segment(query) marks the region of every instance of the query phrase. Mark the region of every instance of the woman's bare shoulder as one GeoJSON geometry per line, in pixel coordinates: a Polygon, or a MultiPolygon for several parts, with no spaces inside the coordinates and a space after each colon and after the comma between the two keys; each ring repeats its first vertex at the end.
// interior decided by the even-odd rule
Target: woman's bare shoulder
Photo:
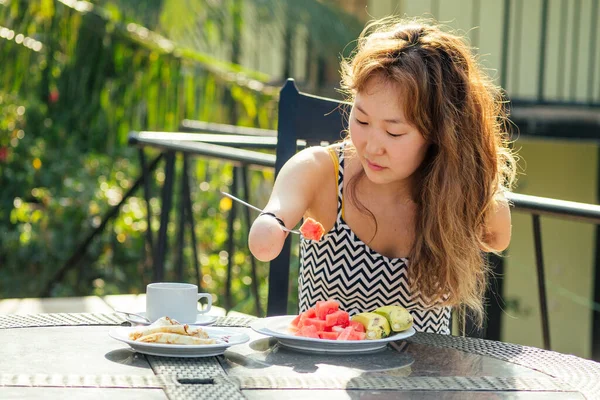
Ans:
{"type": "Polygon", "coordinates": [[[511,239],[511,218],[510,205],[503,193],[500,193],[496,196],[493,208],[487,219],[486,231],[483,239],[490,248],[496,251],[504,251],[508,246],[511,239]]]}
{"type": "Polygon", "coordinates": [[[333,164],[333,160],[328,147],[318,146],[312,146],[314,147],[309,147],[297,153],[285,164],[284,169],[295,172],[292,175],[297,176],[310,177],[316,181],[324,179],[323,175],[332,170],[333,164]]]}

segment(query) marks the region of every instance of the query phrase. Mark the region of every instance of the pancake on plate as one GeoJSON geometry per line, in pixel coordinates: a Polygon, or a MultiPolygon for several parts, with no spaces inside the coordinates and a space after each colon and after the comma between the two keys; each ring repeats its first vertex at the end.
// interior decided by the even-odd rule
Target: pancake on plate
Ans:
{"type": "Polygon", "coordinates": [[[158,332],[160,333],[154,333],[140,337],[137,341],[139,342],[152,343],[172,344],[183,345],[198,345],[215,344],[216,340],[211,338],[207,339],[197,337],[178,334],[170,333],[158,332]]]}
{"type": "Polygon", "coordinates": [[[215,339],[210,339],[207,333],[201,328],[192,328],[186,324],[181,324],[177,321],[168,317],[163,317],[146,327],[139,328],[129,333],[129,339],[137,341],[151,343],[180,344],[191,344],[195,345],[202,344],[212,344],[216,343],[215,339]]]}

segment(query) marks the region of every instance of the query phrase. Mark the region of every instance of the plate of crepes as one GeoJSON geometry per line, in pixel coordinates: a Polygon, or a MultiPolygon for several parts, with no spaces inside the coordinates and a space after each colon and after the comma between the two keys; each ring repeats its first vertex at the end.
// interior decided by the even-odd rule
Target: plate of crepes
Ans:
{"type": "Polygon", "coordinates": [[[388,343],[404,339],[414,335],[413,318],[405,308],[393,305],[381,307],[368,312],[363,312],[350,317],[348,313],[340,309],[340,304],[335,300],[331,299],[324,301],[318,301],[315,306],[298,315],[290,315],[264,318],[253,321],[249,326],[256,332],[276,338],[281,345],[288,348],[305,352],[340,354],[373,352],[385,348],[388,343]]]}
{"type": "Polygon", "coordinates": [[[178,357],[205,357],[223,354],[228,347],[249,341],[248,335],[234,330],[211,327],[190,326],[186,324],[181,324],[177,321],[168,317],[162,317],[150,325],[135,327],[121,327],[110,330],[109,335],[113,338],[128,344],[134,350],[140,353],[159,356],[178,357]]]}

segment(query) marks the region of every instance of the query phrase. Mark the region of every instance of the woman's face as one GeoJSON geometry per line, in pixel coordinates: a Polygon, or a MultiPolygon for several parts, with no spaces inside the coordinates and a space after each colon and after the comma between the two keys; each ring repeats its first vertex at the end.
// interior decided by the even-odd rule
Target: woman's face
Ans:
{"type": "Polygon", "coordinates": [[[386,184],[404,181],[411,177],[424,160],[429,144],[415,126],[408,123],[404,114],[402,100],[402,92],[399,86],[377,77],[368,80],[365,89],[357,93],[351,113],[349,126],[351,139],[356,149],[357,154],[368,178],[373,182],[379,184],[386,184]]]}

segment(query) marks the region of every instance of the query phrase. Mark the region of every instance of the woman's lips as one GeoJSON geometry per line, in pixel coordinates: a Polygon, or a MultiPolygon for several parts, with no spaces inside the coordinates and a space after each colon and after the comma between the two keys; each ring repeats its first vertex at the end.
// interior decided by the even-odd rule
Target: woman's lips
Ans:
{"type": "Polygon", "coordinates": [[[380,171],[384,169],[386,167],[383,167],[377,164],[373,163],[368,160],[366,160],[367,164],[369,168],[375,171],[380,171]]]}

